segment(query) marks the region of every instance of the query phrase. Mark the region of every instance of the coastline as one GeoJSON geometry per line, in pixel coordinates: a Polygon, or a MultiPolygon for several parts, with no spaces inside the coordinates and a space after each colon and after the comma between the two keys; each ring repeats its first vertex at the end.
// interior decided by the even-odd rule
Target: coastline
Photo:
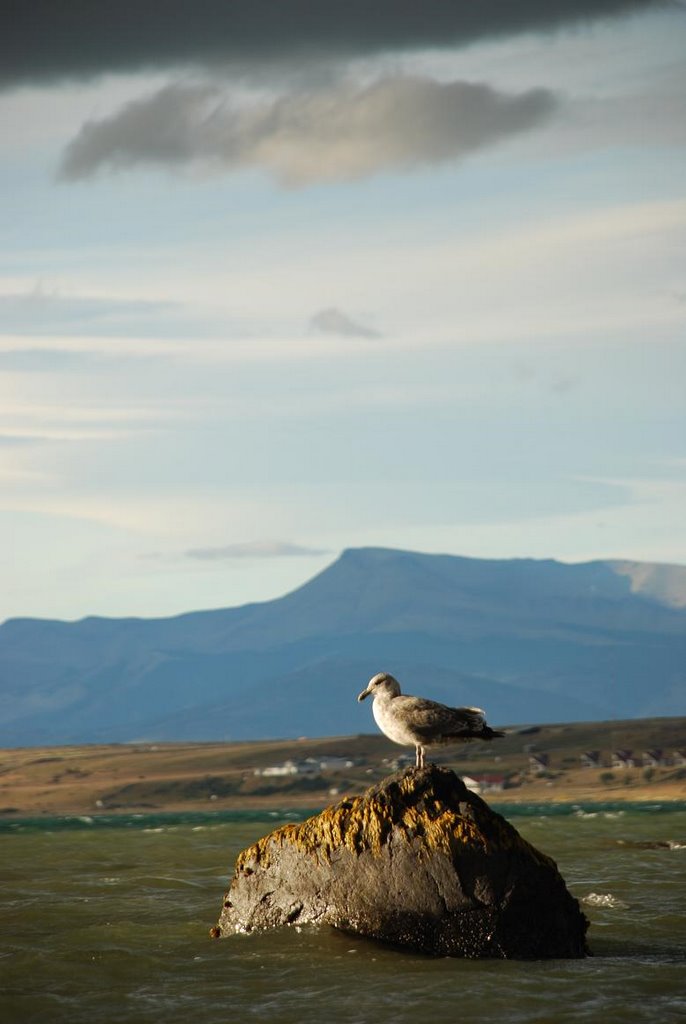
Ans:
{"type": "MultiPolygon", "coordinates": [[[[282,809],[308,812],[360,793],[395,770],[400,750],[381,736],[364,736],[246,742],[95,744],[60,747],[8,748],[0,751],[0,815],[3,820],[46,816],[151,814],[236,811],[267,813],[282,809]],[[338,769],[285,773],[273,765],[324,764],[339,763],[338,769]]],[[[479,789],[469,783],[489,804],[504,808],[528,805],[661,804],[686,801],[686,768],[669,763],[648,769],[637,764],[630,769],[617,770],[601,764],[593,768],[580,767],[580,755],[608,731],[608,723],[573,723],[512,730],[496,749],[483,743],[434,751],[430,759],[453,769],[459,776],[480,780],[479,789]],[[546,770],[532,770],[529,764],[532,747],[546,752],[546,770]]],[[[609,723],[612,746],[672,749],[686,745],[686,719],[659,719],[609,723]]]]}

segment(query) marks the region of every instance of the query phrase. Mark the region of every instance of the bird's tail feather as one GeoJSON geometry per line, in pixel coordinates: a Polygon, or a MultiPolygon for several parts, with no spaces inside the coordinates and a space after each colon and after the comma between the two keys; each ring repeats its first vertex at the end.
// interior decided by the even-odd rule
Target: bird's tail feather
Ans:
{"type": "Polygon", "coordinates": [[[505,737],[506,733],[498,730],[494,730],[488,726],[484,726],[482,738],[489,740],[497,738],[501,738],[505,737]]]}

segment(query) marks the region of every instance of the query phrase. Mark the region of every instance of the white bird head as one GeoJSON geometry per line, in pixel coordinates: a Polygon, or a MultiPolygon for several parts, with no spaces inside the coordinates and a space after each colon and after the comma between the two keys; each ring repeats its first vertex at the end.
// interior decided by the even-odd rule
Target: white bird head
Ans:
{"type": "Polygon", "coordinates": [[[391,675],[387,673],[379,673],[370,680],[366,688],[358,696],[358,701],[361,701],[370,695],[374,696],[383,694],[392,697],[400,695],[401,691],[398,681],[391,675]]]}

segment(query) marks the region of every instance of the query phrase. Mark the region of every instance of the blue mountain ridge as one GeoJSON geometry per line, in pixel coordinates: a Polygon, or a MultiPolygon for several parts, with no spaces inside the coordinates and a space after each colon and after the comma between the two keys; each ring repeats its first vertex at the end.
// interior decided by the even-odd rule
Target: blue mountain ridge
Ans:
{"type": "Polygon", "coordinates": [[[406,689],[451,704],[474,704],[484,707],[492,724],[640,717],[686,713],[686,567],[606,560],[574,564],[529,559],[487,560],[377,548],[347,549],[331,566],[294,591],[273,601],[157,619],[90,617],[77,622],[11,618],[0,627],[0,744],[5,746],[113,741],[243,739],[371,732],[369,711],[354,699],[375,671],[393,671],[406,689]]]}

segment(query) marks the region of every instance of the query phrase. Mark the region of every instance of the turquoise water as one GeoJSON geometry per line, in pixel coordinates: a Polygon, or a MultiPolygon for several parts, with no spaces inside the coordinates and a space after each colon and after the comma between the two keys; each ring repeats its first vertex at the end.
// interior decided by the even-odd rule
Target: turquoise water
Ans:
{"type": "Polygon", "coordinates": [[[298,820],[299,814],[162,815],[38,820],[0,823],[1,928],[0,969],[0,1020],[5,1024],[107,1022],[195,1022],[247,1020],[289,1024],[328,1021],[344,1024],[411,1024],[453,1022],[602,1022],[606,1024],[657,1024],[686,1019],[686,805],[508,808],[505,813],[525,837],[554,858],[592,923],[588,938],[595,956],[583,961],[526,962],[434,960],[388,949],[328,929],[288,929],[263,935],[211,941],[207,932],[218,916],[222,897],[237,852],[284,820],[298,820]]]}

